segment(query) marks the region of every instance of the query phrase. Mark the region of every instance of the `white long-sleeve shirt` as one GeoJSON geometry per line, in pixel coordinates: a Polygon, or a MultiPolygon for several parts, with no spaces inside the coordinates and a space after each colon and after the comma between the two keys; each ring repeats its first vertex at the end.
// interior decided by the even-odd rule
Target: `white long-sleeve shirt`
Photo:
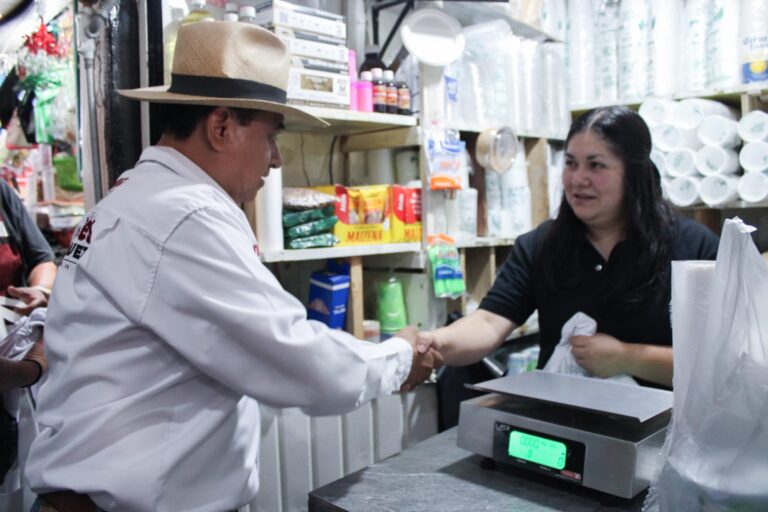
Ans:
{"type": "Polygon", "coordinates": [[[117,187],[82,220],[59,272],[48,312],[45,343],[51,370],[39,393],[38,408],[41,430],[30,451],[26,474],[35,492],[67,489],[88,494],[103,509],[121,511],[220,511],[234,509],[252,500],[258,489],[259,402],[278,407],[298,406],[311,414],[335,414],[349,411],[371,398],[397,390],[411,369],[412,347],[401,338],[374,345],[306,318],[305,306],[285,291],[259,260],[257,242],[242,211],[206,173],[181,154],[165,146],[145,149],[136,168],[123,174],[117,187]]]}

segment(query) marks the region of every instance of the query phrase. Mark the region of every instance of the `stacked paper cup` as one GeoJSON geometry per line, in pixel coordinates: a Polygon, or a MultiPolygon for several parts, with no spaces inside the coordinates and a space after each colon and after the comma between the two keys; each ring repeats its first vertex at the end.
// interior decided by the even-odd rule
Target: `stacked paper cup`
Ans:
{"type": "Polygon", "coordinates": [[[739,155],[739,161],[745,172],[738,183],[738,193],[741,199],[748,202],[760,202],[768,199],[768,114],[761,111],[753,111],[742,117],[738,124],[738,133],[745,143],[739,155]]]}
{"type": "Polygon", "coordinates": [[[741,141],[735,116],[730,108],[718,102],[696,98],[678,101],[651,97],[640,106],[639,113],[650,127],[654,148],[651,156],[662,176],[662,187],[668,199],[679,207],[689,206],[702,202],[712,206],[722,205],[736,198],[738,183],[736,175],[739,170],[736,148],[741,141]]]}

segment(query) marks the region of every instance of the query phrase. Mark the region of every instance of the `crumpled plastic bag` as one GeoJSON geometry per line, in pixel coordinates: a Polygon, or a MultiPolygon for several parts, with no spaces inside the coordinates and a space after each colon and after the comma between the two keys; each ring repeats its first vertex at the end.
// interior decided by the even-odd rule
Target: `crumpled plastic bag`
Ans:
{"type": "Polygon", "coordinates": [[[768,365],[768,266],[762,259],[751,238],[754,229],[737,218],[725,221],[716,263],[708,268],[699,262],[673,262],[672,310],[674,365],[674,397],[673,416],[659,461],[659,470],[644,506],[644,511],[759,511],[768,510],[768,365]]]}
{"type": "MultiPolygon", "coordinates": [[[[561,339],[550,358],[544,367],[543,371],[598,378],[591,374],[577,363],[572,353],[571,349],[570,338],[573,336],[593,336],[597,331],[597,326],[596,321],[586,314],[581,312],[576,312],[564,325],[561,331],[561,339]]],[[[632,385],[638,385],[636,381],[629,375],[619,375],[606,379],[632,385]]]]}

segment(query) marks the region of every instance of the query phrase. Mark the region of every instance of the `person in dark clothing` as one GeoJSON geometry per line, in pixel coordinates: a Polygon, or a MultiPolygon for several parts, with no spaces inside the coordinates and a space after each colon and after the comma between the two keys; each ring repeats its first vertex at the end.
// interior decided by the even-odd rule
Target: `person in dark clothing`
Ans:
{"type": "Polygon", "coordinates": [[[671,260],[712,260],[717,256],[718,237],[702,225],[678,216],[662,197],[659,173],[650,158],[651,140],[649,129],[638,114],[625,107],[605,107],[586,112],[574,121],[566,140],[566,154],[563,178],[564,193],[558,216],[519,238],[495,282],[475,313],[436,331],[420,333],[419,349],[437,348],[447,365],[460,366],[474,363],[496,348],[538,308],[541,339],[540,369],[547,363],[559,341],[562,326],[577,312],[585,313],[597,321],[597,333],[592,336],[573,336],[570,341],[575,361],[591,374],[602,378],[628,373],[642,384],[667,387],[672,383],[672,336],[670,324],[671,260]]]}

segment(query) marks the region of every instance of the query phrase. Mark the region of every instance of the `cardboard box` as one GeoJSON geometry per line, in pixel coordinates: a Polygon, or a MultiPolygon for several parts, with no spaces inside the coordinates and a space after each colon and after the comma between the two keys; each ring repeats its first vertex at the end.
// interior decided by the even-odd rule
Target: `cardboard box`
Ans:
{"type": "Polygon", "coordinates": [[[304,57],[292,56],[290,59],[290,64],[291,68],[295,68],[316,71],[320,71],[345,75],[349,75],[349,71],[348,64],[326,60],[304,57]]]}
{"type": "Polygon", "coordinates": [[[296,5],[280,0],[269,0],[256,5],[256,13],[255,20],[257,24],[270,28],[278,25],[299,30],[330,36],[346,41],[346,22],[343,16],[316,9],[296,5]]]}
{"type": "Polygon", "coordinates": [[[350,276],[322,271],[311,273],[307,312],[309,319],[318,320],[335,329],[341,329],[345,327],[346,313],[346,305],[348,297],[350,284],[350,276]]]}
{"type": "Polygon", "coordinates": [[[399,242],[418,242],[422,240],[422,226],[421,222],[422,200],[422,190],[419,188],[411,188],[400,185],[392,185],[391,190],[391,241],[396,243],[399,242]]]}
{"type": "MultiPolygon", "coordinates": [[[[369,189],[382,186],[356,187],[345,187],[337,184],[335,191],[338,201],[336,205],[336,215],[339,220],[334,228],[334,234],[340,241],[338,245],[365,245],[390,243],[391,239],[390,224],[390,211],[389,200],[386,201],[385,209],[382,216],[383,222],[379,223],[363,223],[358,214],[358,206],[355,202],[352,191],[356,189],[369,189]]],[[[389,198],[389,190],[385,193],[389,198]]]]}
{"type": "Polygon", "coordinates": [[[350,80],[348,75],[296,68],[291,68],[289,72],[288,91],[288,99],[332,104],[349,108],[350,100],[350,80]]]}

